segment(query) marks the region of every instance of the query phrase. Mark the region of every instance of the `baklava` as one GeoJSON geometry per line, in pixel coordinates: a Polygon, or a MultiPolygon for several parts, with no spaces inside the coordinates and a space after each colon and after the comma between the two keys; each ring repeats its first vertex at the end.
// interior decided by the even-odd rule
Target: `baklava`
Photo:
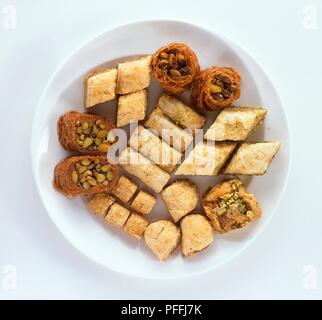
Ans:
{"type": "Polygon", "coordinates": [[[234,101],[240,97],[241,78],[238,72],[229,67],[221,67],[215,66],[201,71],[196,78],[193,84],[191,97],[193,103],[197,108],[201,109],[220,110],[231,105],[234,101]]]}
{"type": "Polygon", "coordinates": [[[153,75],[156,80],[163,89],[173,94],[179,94],[189,89],[196,76],[199,72],[200,68],[196,54],[185,44],[177,43],[172,43],[157,50],[152,57],[152,65],[153,75]]]}
{"type": "Polygon", "coordinates": [[[177,222],[183,217],[189,213],[194,209],[195,209],[198,203],[198,199],[199,195],[197,187],[195,184],[187,180],[178,180],[167,187],[161,192],[161,196],[165,203],[174,222],[177,222]]]}
{"type": "Polygon", "coordinates": [[[227,140],[234,141],[242,141],[246,140],[249,135],[262,123],[266,115],[267,111],[265,108],[259,107],[228,107],[221,112],[205,134],[205,139],[215,141],[223,141],[227,140]]]}
{"type": "Polygon", "coordinates": [[[212,226],[208,219],[204,215],[198,214],[191,214],[184,217],[180,223],[182,236],[182,253],[184,257],[190,256],[205,249],[212,243],[214,239],[214,235],[212,226]]]}
{"type": "Polygon", "coordinates": [[[181,238],[181,234],[180,230],[173,222],[166,220],[160,220],[150,224],[145,231],[144,235],[144,239],[146,244],[157,257],[162,261],[166,260],[177,247],[179,244],[181,238]]]}
{"type": "Polygon", "coordinates": [[[191,152],[178,168],[175,173],[175,175],[202,175],[209,176],[218,175],[226,162],[230,157],[237,145],[237,143],[233,142],[216,142],[208,141],[209,142],[200,141],[194,148],[191,152]]]}
{"type": "Polygon", "coordinates": [[[92,107],[100,103],[103,103],[115,99],[116,95],[115,93],[116,89],[117,69],[110,69],[106,70],[93,72],[84,79],[85,99],[85,107],[88,108],[92,107]]]}
{"type": "Polygon", "coordinates": [[[170,173],[175,168],[178,163],[180,163],[182,154],[178,151],[173,148],[164,141],[147,129],[140,125],[134,130],[128,142],[129,146],[138,151],[166,171],[170,173]]]}
{"type": "Polygon", "coordinates": [[[170,178],[170,174],[165,171],[138,152],[133,149],[129,147],[123,150],[119,158],[119,163],[126,171],[139,179],[153,190],[158,193],[161,191],[168,182],[170,178]]]}
{"type": "Polygon", "coordinates": [[[60,161],[56,166],[54,170],[54,187],[60,192],[69,197],[89,195],[96,193],[106,192],[112,189],[116,185],[118,178],[118,170],[117,166],[110,163],[106,157],[100,156],[73,156],[60,161]]]}
{"type": "Polygon", "coordinates": [[[254,195],[247,192],[242,183],[238,178],[234,178],[234,179],[220,183],[211,188],[203,197],[202,202],[202,206],[211,222],[215,230],[221,233],[225,233],[235,229],[239,229],[246,226],[255,219],[261,217],[261,209],[254,195]]]}
{"type": "Polygon", "coordinates": [[[152,195],[144,191],[140,190],[136,196],[131,204],[131,208],[132,208],[139,213],[145,215],[150,214],[157,201],[157,199],[152,195]]]}
{"type": "Polygon", "coordinates": [[[281,143],[277,141],[272,142],[242,143],[237,150],[228,164],[224,170],[224,174],[239,175],[261,175],[265,174],[267,170],[269,165],[275,156],[278,151],[280,147],[281,143]]]}
{"type": "Polygon", "coordinates": [[[117,119],[117,127],[122,127],[130,123],[142,120],[145,118],[148,103],[148,99],[147,90],[146,89],[120,96],[118,100],[117,119]]]}
{"type": "Polygon", "coordinates": [[[126,94],[138,91],[146,88],[150,85],[151,73],[151,56],[147,56],[131,61],[124,62],[118,64],[117,69],[118,73],[117,78],[116,94],[126,94]]]}
{"type": "Polygon", "coordinates": [[[109,150],[112,144],[117,140],[111,131],[114,127],[113,123],[110,119],[100,116],[82,113],[74,111],[70,111],[62,115],[59,119],[57,125],[57,129],[59,141],[66,150],[95,155],[106,154],[109,150]]]}

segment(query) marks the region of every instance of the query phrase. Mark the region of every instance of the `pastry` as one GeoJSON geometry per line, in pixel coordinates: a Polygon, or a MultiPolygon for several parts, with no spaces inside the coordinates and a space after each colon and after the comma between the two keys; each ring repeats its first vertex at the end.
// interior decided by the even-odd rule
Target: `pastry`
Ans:
{"type": "Polygon", "coordinates": [[[144,125],[148,128],[152,129],[153,133],[157,134],[160,138],[180,152],[184,152],[193,139],[193,135],[187,130],[181,128],[174,123],[165,115],[163,113],[159,108],[156,108],[150,115],[144,125]]]}
{"type": "Polygon", "coordinates": [[[261,175],[265,174],[267,170],[269,165],[275,156],[278,151],[280,147],[281,143],[277,141],[273,141],[271,142],[243,143],[242,143],[224,170],[224,174],[239,175],[261,175]]]}
{"type": "Polygon", "coordinates": [[[144,236],[144,240],[147,245],[158,258],[162,261],[166,260],[177,247],[179,243],[181,238],[181,234],[180,230],[173,222],[166,220],[160,220],[150,224],[145,231],[144,236]]]}
{"type": "Polygon", "coordinates": [[[117,119],[117,127],[122,127],[132,122],[134,122],[145,119],[148,102],[147,90],[145,89],[139,91],[120,96],[118,100],[117,119]]]}
{"type": "Polygon", "coordinates": [[[116,185],[112,190],[112,194],[119,198],[122,202],[127,203],[132,197],[136,191],[138,186],[132,181],[123,175],[119,178],[119,179],[116,185]]]}
{"type": "Polygon", "coordinates": [[[75,156],[64,159],[57,164],[54,170],[54,187],[60,192],[69,197],[77,196],[81,196],[109,191],[114,187],[118,179],[118,171],[117,166],[110,163],[106,157],[102,156],[75,156]]]}
{"type": "Polygon", "coordinates": [[[200,141],[202,142],[197,143],[195,147],[175,172],[175,175],[205,175],[207,176],[218,175],[226,162],[229,158],[233,152],[237,145],[237,143],[233,142],[212,142],[210,141],[206,142],[200,141]]]}
{"type": "Polygon", "coordinates": [[[119,63],[117,67],[118,72],[117,81],[117,85],[116,90],[117,94],[126,94],[138,91],[146,88],[150,85],[151,73],[151,56],[146,56],[136,60],[119,63]]]}
{"type": "Polygon", "coordinates": [[[141,215],[136,213],[132,213],[126,222],[123,228],[124,231],[131,236],[137,239],[143,238],[142,237],[145,231],[149,224],[149,222],[141,215]]]}
{"type": "Polygon", "coordinates": [[[150,214],[150,213],[155,205],[157,200],[155,197],[150,194],[142,190],[138,192],[138,193],[131,204],[131,208],[132,208],[136,211],[141,214],[146,214],[144,215],[150,214]]]}
{"type": "Polygon", "coordinates": [[[84,79],[85,95],[85,107],[88,108],[92,107],[97,104],[102,103],[115,99],[116,96],[115,91],[116,87],[117,71],[116,69],[110,69],[102,71],[94,72],[89,75],[84,79]]]}
{"type": "Polygon", "coordinates": [[[153,76],[163,89],[173,94],[179,94],[189,89],[194,79],[199,72],[200,68],[196,54],[185,44],[177,43],[172,43],[157,50],[152,57],[152,68],[153,76]]]}
{"type": "Polygon", "coordinates": [[[208,140],[217,141],[223,141],[227,140],[234,141],[241,141],[246,140],[249,135],[262,123],[266,115],[267,111],[265,108],[257,107],[227,107],[220,113],[214,122],[210,127],[205,134],[204,138],[208,140]]]}
{"type": "Polygon", "coordinates": [[[234,178],[234,179],[220,183],[211,188],[203,197],[202,202],[202,206],[216,231],[223,233],[244,227],[257,218],[261,217],[261,209],[253,194],[248,193],[238,178],[234,178]]]}
{"type": "Polygon", "coordinates": [[[110,208],[107,214],[104,219],[105,223],[111,224],[118,228],[122,228],[131,214],[129,210],[118,203],[114,201],[114,203],[110,208]]]}
{"type": "Polygon", "coordinates": [[[214,238],[213,229],[208,219],[204,215],[198,214],[191,214],[186,216],[182,219],[180,224],[181,228],[182,238],[182,253],[184,257],[190,256],[205,249],[213,242],[214,238]]]}
{"type": "Polygon", "coordinates": [[[166,171],[170,173],[175,168],[178,163],[180,163],[182,154],[178,151],[173,148],[150,131],[139,125],[132,134],[128,142],[129,146],[138,151],[146,157],[166,171]]]}
{"type": "Polygon", "coordinates": [[[177,98],[166,93],[163,93],[158,101],[157,106],[163,113],[165,115],[173,121],[177,125],[183,128],[190,129],[192,131],[196,129],[201,129],[204,125],[206,118],[194,111],[191,107],[187,106],[177,98]]]}
{"type": "Polygon", "coordinates": [[[126,171],[139,179],[157,193],[161,191],[170,179],[170,175],[165,171],[145,157],[133,149],[129,147],[123,150],[119,158],[119,163],[126,171]]]}
{"type": "Polygon", "coordinates": [[[113,143],[117,140],[111,131],[114,127],[113,123],[110,119],[100,116],[72,111],[69,112],[65,113],[59,118],[57,125],[57,129],[59,141],[66,150],[89,154],[102,155],[107,153],[113,143]]]}
{"type": "Polygon", "coordinates": [[[232,68],[228,67],[221,67],[215,66],[208,69],[202,70],[195,79],[192,89],[192,102],[197,108],[202,109],[220,110],[231,105],[234,101],[240,97],[240,83],[241,79],[239,73],[232,68]]]}
{"type": "Polygon", "coordinates": [[[189,213],[194,209],[195,209],[198,203],[198,196],[199,198],[198,190],[195,184],[187,180],[178,180],[167,187],[161,192],[161,196],[165,203],[174,222],[177,222],[183,217],[189,213]]]}
{"type": "Polygon", "coordinates": [[[93,215],[104,217],[106,214],[108,210],[115,201],[115,198],[108,194],[104,193],[98,193],[100,194],[96,194],[87,202],[87,206],[91,213],[95,214],[93,215]]]}

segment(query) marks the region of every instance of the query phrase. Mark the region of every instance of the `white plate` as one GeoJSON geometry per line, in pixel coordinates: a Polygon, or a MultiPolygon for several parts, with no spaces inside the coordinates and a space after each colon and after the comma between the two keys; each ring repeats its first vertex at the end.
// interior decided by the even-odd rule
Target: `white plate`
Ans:
{"type": "MultiPolygon", "coordinates": [[[[31,145],[31,153],[34,175],[40,196],[52,220],[68,241],[80,251],[93,260],[113,270],[125,274],[145,278],[174,278],[191,276],[217,267],[230,260],[245,249],[260,233],[274,214],[282,196],[288,176],[290,157],[288,125],[284,111],[275,89],[265,73],[247,53],[223,37],[195,26],[186,23],[170,21],[146,21],[123,26],[107,32],[94,39],[75,52],[58,70],[53,76],[42,95],[34,121],[31,145]],[[251,138],[251,140],[282,140],[281,148],[265,176],[244,179],[250,191],[256,195],[263,209],[263,217],[248,227],[222,236],[217,235],[214,243],[206,250],[192,257],[183,259],[178,250],[170,259],[163,263],[159,262],[142,241],[138,242],[130,238],[120,230],[116,230],[89,214],[82,199],[68,200],[52,188],[53,168],[57,162],[68,155],[59,144],[56,131],[56,123],[59,116],[67,110],[83,110],[83,89],[82,80],[85,74],[99,66],[113,66],[123,57],[152,53],[158,48],[170,42],[182,42],[188,44],[197,54],[202,68],[210,66],[214,64],[233,67],[241,73],[243,79],[241,97],[237,103],[250,105],[255,104],[267,106],[268,115],[264,123],[251,138]]],[[[196,177],[191,179],[197,183],[201,194],[211,185],[222,179],[215,177],[196,177]]],[[[115,103],[109,103],[96,107],[92,111],[115,117],[115,103]]],[[[160,198],[157,205],[151,215],[151,220],[156,220],[162,216],[169,216],[160,198]]],[[[149,92],[150,110],[160,94],[161,90],[154,82],[149,92]]]]}

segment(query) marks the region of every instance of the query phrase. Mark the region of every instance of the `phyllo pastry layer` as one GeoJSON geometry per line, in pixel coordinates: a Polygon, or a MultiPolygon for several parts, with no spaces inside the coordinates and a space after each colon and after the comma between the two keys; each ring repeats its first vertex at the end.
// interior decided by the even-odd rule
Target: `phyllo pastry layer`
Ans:
{"type": "Polygon", "coordinates": [[[201,129],[204,125],[206,118],[196,112],[190,107],[186,105],[178,99],[164,92],[159,99],[157,106],[161,111],[175,123],[181,127],[186,128],[192,130],[197,129],[201,129]]]}
{"type": "Polygon", "coordinates": [[[69,197],[78,196],[82,196],[109,191],[114,187],[118,179],[118,173],[117,166],[110,163],[106,157],[102,156],[75,156],[64,159],[57,164],[54,170],[54,187],[60,192],[69,197]]]}
{"type": "Polygon", "coordinates": [[[241,78],[238,72],[229,67],[223,67],[213,66],[213,67],[203,70],[197,76],[193,84],[191,97],[194,104],[197,108],[203,109],[220,110],[231,105],[234,101],[240,97],[240,86],[241,78]]]}
{"type": "Polygon", "coordinates": [[[144,235],[144,239],[146,244],[157,257],[162,261],[166,260],[177,247],[179,244],[181,238],[181,234],[180,230],[173,222],[166,220],[160,220],[150,224],[145,231],[144,235]]]}
{"type": "Polygon", "coordinates": [[[115,92],[116,88],[117,70],[115,69],[110,69],[102,71],[94,72],[87,76],[84,81],[85,97],[85,107],[88,108],[92,107],[97,104],[106,102],[114,99],[116,96],[115,92]]]}
{"type": "Polygon", "coordinates": [[[136,60],[119,63],[117,67],[118,72],[117,81],[117,85],[116,90],[117,94],[125,94],[135,92],[146,88],[150,85],[151,71],[151,56],[146,56],[136,60]]]}
{"type": "Polygon", "coordinates": [[[260,217],[261,213],[261,209],[253,194],[248,193],[238,178],[236,178],[231,180],[220,183],[211,188],[203,197],[202,201],[202,205],[215,230],[221,233],[228,232],[235,229],[239,229],[247,225],[255,219],[260,217]]]}
{"type": "Polygon", "coordinates": [[[204,215],[198,214],[191,214],[184,217],[180,223],[182,236],[182,253],[184,257],[192,255],[201,251],[205,249],[213,242],[214,238],[214,234],[213,229],[210,222],[204,215]]]}
{"type": "Polygon", "coordinates": [[[149,117],[144,124],[147,128],[152,129],[155,134],[156,134],[163,140],[178,151],[183,152],[193,140],[193,136],[189,130],[184,129],[177,125],[169,118],[158,108],[154,108],[156,109],[151,113],[149,117]]]}
{"type": "Polygon", "coordinates": [[[263,121],[266,115],[267,111],[265,108],[257,107],[228,107],[221,112],[205,134],[205,139],[215,141],[223,141],[227,140],[234,141],[242,141],[246,139],[263,121]]]}
{"type": "Polygon", "coordinates": [[[145,119],[148,102],[148,97],[147,90],[144,89],[139,91],[120,96],[118,101],[117,120],[117,127],[121,127],[133,122],[145,119]]]}
{"type": "Polygon", "coordinates": [[[128,143],[132,148],[138,151],[153,162],[158,165],[166,171],[170,172],[174,169],[176,165],[180,163],[182,154],[178,151],[173,148],[150,131],[139,125],[135,130],[131,136],[128,143]]]}
{"type": "Polygon", "coordinates": [[[236,147],[237,143],[233,142],[206,142],[200,141],[194,148],[185,160],[184,160],[175,173],[175,175],[205,175],[207,176],[218,175],[220,171],[236,147]]]}
{"type": "Polygon", "coordinates": [[[82,153],[99,155],[100,154],[106,154],[110,148],[112,144],[116,142],[116,138],[110,131],[114,128],[114,124],[110,119],[100,116],[72,111],[70,111],[62,115],[59,119],[57,124],[57,128],[59,140],[65,149],[71,151],[76,151],[82,153]]]}
{"type": "Polygon", "coordinates": [[[139,179],[153,190],[156,192],[160,192],[168,182],[170,178],[170,174],[165,171],[138,152],[133,149],[129,147],[123,150],[119,158],[119,163],[126,171],[139,179]]]}
{"type": "Polygon", "coordinates": [[[278,151],[280,147],[281,143],[276,141],[274,142],[243,143],[239,147],[224,171],[225,174],[240,175],[261,175],[265,174],[267,170],[269,165],[278,151]]]}
{"type": "Polygon", "coordinates": [[[200,68],[196,54],[185,44],[177,43],[172,43],[157,50],[152,57],[152,64],[153,76],[163,89],[173,94],[179,94],[189,89],[194,79],[199,72],[200,68]]]}

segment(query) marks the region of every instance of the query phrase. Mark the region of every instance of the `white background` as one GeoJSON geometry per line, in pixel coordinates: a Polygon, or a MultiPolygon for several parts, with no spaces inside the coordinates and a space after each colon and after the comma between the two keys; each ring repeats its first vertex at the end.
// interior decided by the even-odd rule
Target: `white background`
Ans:
{"type": "Polygon", "coordinates": [[[251,0],[199,1],[164,0],[160,1],[60,0],[0,0],[0,115],[1,148],[0,169],[0,299],[28,298],[133,299],[168,299],[287,298],[322,299],[322,191],[321,176],[322,156],[321,146],[322,114],[322,1],[318,0],[251,0]],[[93,263],[68,244],[49,219],[37,193],[31,172],[29,152],[32,121],[40,94],[53,72],[71,53],[85,42],[106,30],[125,23],[153,18],[158,19],[166,18],[191,22],[223,34],[247,50],[262,66],[271,78],[279,92],[288,116],[291,131],[293,160],[287,191],[273,220],[253,245],[241,255],[222,267],[204,275],[183,280],[171,281],[142,280],[119,275],[93,263]],[[14,5],[17,12],[17,25],[15,30],[7,30],[5,21],[8,5],[14,5]],[[12,290],[6,286],[6,269],[8,265],[15,266],[17,274],[16,289],[12,290]],[[308,276],[306,266],[313,272],[308,276]],[[308,10],[314,15],[308,17],[308,10]]]}

